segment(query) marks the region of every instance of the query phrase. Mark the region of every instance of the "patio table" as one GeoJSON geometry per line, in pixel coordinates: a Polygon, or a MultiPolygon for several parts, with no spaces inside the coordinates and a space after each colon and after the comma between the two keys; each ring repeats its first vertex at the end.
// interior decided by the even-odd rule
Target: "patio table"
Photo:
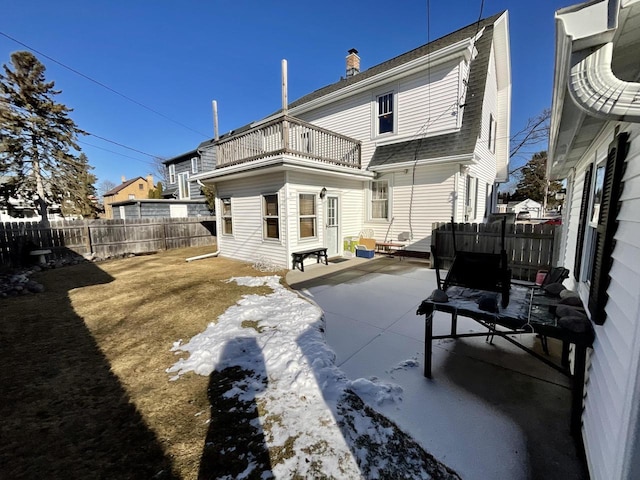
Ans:
{"type": "Polygon", "coordinates": [[[417,315],[425,314],[425,334],[424,377],[432,378],[432,342],[436,339],[482,336],[491,337],[498,335],[555,369],[572,378],[572,400],[570,425],[572,434],[579,434],[581,419],[587,348],[593,344],[594,333],[590,323],[586,323],[584,329],[570,329],[558,324],[558,319],[555,315],[555,307],[560,299],[545,295],[541,289],[512,285],[510,291],[510,301],[506,308],[498,308],[495,313],[479,309],[478,301],[483,297],[494,296],[496,305],[500,305],[498,293],[456,286],[449,287],[446,291],[448,302],[436,302],[430,297],[423,301],[417,311],[417,315]],[[510,336],[514,334],[538,334],[545,337],[560,339],[563,343],[562,359],[560,365],[537,353],[510,336]],[[451,314],[451,333],[446,335],[433,335],[433,311],[439,311],[451,314]],[[471,318],[488,330],[483,332],[457,333],[457,315],[471,318]],[[569,369],[569,344],[574,344],[574,374],[569,369]]]}

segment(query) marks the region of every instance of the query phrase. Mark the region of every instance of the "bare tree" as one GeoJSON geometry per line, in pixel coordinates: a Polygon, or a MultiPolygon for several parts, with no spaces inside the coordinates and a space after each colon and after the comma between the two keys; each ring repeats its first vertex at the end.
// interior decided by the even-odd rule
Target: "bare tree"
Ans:
{"type": "Polygon", "coordinates": [[[109,191],[116,187],[115,183],[109,180],[102,180],[98,185],[98,193],[100,197],[102,197],[109,191]]]}
{"type": "MultiPolygon", "coordinates": [[[[523,128],[513,135],[510,140],[510,153],[509,157],[512,158],[517,155],[524,148],[530,146],[537,145],[543,142],[547,142],[549,137],[551,112],[550,108],[545,108],[541,113],[534,117],[529,118],[523,128]]],[[[542,150],[547,149],[545,144],[542,150]]]]}

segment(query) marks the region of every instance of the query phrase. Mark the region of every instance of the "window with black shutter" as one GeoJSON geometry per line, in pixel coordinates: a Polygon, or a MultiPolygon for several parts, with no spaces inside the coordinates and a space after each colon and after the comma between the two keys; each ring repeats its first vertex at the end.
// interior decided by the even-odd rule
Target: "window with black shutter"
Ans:
{"type": "Polygon", "coordinates": [[[580,281],[581,268],[584,239],[587,222],[587,218],[589,205],[589,196],[591,188],[591,181],[593,166],[591,163],[586,170],[585,173],[580,211],[580,219],[578,227],[578,233],[576,247],[574,267],[574,276],[576,280],[580,281]]]}
{"type": "Polygon", "coordinates": [[[623,187],[622,179],[624,174],[626,156],[628,149],[628,133],[620,133],[609,146],[600,201],[597,224],[594,241],[594,253],[590,281],[590,289],[588,305],[592,320],[597,324],[602,325],[606,319],[605,306],[608,299],[607,290],[610,283],[609,273],[613,261],[612,256],[615,245],[614,237],[617,229],[617,218],[620,207],[620,198],[623,187]]]}

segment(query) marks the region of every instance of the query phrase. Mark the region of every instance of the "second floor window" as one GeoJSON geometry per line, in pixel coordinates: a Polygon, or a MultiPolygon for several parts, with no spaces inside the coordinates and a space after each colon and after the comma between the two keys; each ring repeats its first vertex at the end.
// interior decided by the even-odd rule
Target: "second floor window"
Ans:
{"type": "Polygon", "coordinates": [[[198,157],[193,157],[191,160],[191,172],[195,174],[199,172],[199,167],[198,163],[199,159],[198,157]]]}
{"type": "Polygon", "coordinates": [[[176,182],[175,164],[172,164],[168,166],[169,178],[169,183],[171,184],[175,184],[176,182]]]}
{"type": "Polygon", "coordinates": [[[190,174],[186,173],[187,172],[178,174],[178,198],[182,199],[186,199],[190,198],[190,194],[189,183],[188,179],[190,174]]]}
{"type": "Polygon", "coordinates": [[[386,93],[388,94],[381,95],[377,97],[377,122],[378,134],[381,134],[393,132],[394,128],[394,102],[393,93],[386,93]]]}
{"type": "Polygon", "coordinates": [[[279,239],[279,235],[278,194],[269,194],[267,195],[263,195],[263,215],[264,225],[263,234],[265,239],[279,239]]]}

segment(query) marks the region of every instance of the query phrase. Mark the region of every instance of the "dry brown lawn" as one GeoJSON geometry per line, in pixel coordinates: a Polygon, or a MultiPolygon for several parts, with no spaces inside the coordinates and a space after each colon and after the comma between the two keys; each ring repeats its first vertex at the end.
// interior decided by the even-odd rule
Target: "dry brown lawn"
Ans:
{"type": "Polygon", "coordinates": [[[222,258],[210,258],[187,263],[184,258],[210,252],[212,247],[176,250],[95,264],[87,263],[39,273],[33,278],[45,285],[46,293],[0,300],[0,453],[0,463],[8,478],[197,478],[210,417],[210,402],[207,396],[208,378],[191,374],[171,383],[165,370],[178,359],[169,349],[177,339],[189,340],[247,293],[269,293],[270,289],[242,287],[222,281],[234,276],[264,276],[247,264],[222,258]]]}

